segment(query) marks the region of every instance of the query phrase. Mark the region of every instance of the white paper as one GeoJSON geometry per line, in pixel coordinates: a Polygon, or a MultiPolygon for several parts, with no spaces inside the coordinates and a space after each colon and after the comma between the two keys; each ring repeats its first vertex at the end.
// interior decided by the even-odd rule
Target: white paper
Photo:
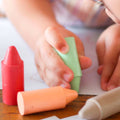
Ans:
{"type": "Polygon", "coordinates": [[[54,116],[50,117],[44,119],[40,119],[43,120],[60,120],[58,117],[54,116]]]}
{"type": "MultiPolygon", "coordinates": [[[[24,61],[24,71],[25,77],[24,75],[25,83],[25,90],[32,90],[46,88],[48,87],[44,82],[39,76],[38,71],[37,73],[36,67],[34,61],[34,56],[32,51],[31,50],[20,36],[16,31],[15,29],[7,19],[0,19],[0,62],[4,58],[7,48],[12,45],[15,45],[21,57],[24,61]]],[[[101,32],[101,30],[86,29],[80,28],[72,28],[71,30],[77,34],[78,35],[79,35],[85,46],[86,55],[90,57],[93,61],[93,63],[92,67],[87,70],[83,71],[83,75],[81,80],[80,89],[80,94],[95,95],[97,95],[103,92],[100,87],[100,77],[97,73],[97,68],[98,66],[97,59],[95,51],[95,42],[97,39],[97,38],[101,32]]],[[[2,84],[1,73],[0,74],[0,89],[2,88],[2,84]]],[[[0,67],[1,69],[1,65],[0,63],[0,67]]]]}
{"type": "Polygon", "coordinates": [[[74,116],[66,117],[67,118],[59,119],[58,117],[54,116],[43,119],[40,120],[88,120],[86,119],[82,119],[77,115],[74,116]]]}
{"type": "Polygon", "coordinates": [[[71,116],[60,120],[88,120],[86,119],[82,119],[77,115],[73,116],[71,116]]]}

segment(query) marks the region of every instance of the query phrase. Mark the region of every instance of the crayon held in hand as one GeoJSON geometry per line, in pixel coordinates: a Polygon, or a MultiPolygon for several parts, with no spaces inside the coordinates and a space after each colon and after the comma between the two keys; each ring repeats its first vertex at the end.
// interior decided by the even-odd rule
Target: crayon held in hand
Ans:
{"type": "Polygon", "coordinates": [[[63,54],[56,50],[56,51],[61,58],[68,67],[73,71],[74,75],[74,79],[72,80],[70,84],[71,84],[71,87],[72,89],[77,91],[78,92],[79,92],[80,82],[80,81],[82,74],[79,62],[78,55],[76,47],[76,43],[75,42],[74,37],[68,37],[64,39],[66,40],[66,41],[69,46],[69,52],[67,54],[63,54]]]}
{"type": "Polygon", "coordinates": [[[67,104],[68,104],[77,98],[78,96],[77,92],[73,90],[67,89],[60,87],[54,87],[50,88],[42,89],[38,90],[22,92],[19,92],[17,96],[18,106],[20,114],[23,115],[31,114],[33,113],[46,111],[59,109],[64,108],[65,108],[67,104]]]}

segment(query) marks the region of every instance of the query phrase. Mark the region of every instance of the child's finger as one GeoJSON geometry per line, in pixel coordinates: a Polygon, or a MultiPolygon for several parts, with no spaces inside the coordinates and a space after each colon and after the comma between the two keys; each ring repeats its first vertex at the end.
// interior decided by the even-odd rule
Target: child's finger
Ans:
{"type": "Polygon", "coordinates": [[[97,71],[99,75],[101,75],[103,71],[103,65],[101,65],[99,66],[97,71]]]}
{"type": "Polygon", "coordinates": [[[42,45],[44,46],[43,50],[41,47],[40,53],[41,51],[41,56],[43,59],[45,65],[46,63],[46,68],[49,70],[44,70],[44,71],[47,77],[48,76],[52,74],[46,74],[49,73],[51,71],[54,75],[52,76],[53,78],[51,79],[55,79],[54,78],[56,74],[57,77],[63,79],[65,81],[69,82],[73,79],[74,75],[72,70],[67,66],[66,66],[62,60],[52,48],[47,42],[44,42],[42,45]]]}
{"type": "Polygon", "coordinates": [[[51,87],[57,86],[61,86],[61,87],[70,89],[71,88],[70,83],[67,82],[62,79],[58,78],[60,79],[55,79],[54,77],[54,82],[52,78],[52,80],[49,79],[48,81],[52,81],[49,85],[51,87]]]}
{"type": "Polygon", "coordinates": [[[92,64],[92,63],[91,59],[85,56],[83,55],[85,55],[84,50],[83,44],[80,39],[76,36],[74,36],[75,38],[76,44],[78,55],[79,60],[81,68],[81,69],[85,69],[89,68],[92,64]]]}
{"type": "Polygon", "coordinates": [[[99,64],[98,70],[97,71],[99,75],[101,75],[103,71],[103,64],[105,52],[105,46],[104,39],[101,37],[100,37],[97,43],[96,48],[97,55],[99,64]]]}
{"type": "Polygon", "coordinates": [[[71,88],[70,83],[66,82],[67,81],[62,81],[62,84],[60,86],[64,88],[70,89],[71,88]]]}
{"type": "Polygon", "coordinates": [[[97,43],[96,48],[97,55],[99,64],[100,65],[104,64],[103,63],[105,52],[105,46],[104,39],[101,37],[100,37],[97,43]]]}
{"type": "Polygon", "coordinates": [[[41,71],[42,71],[41,68],[41,64],[40,66],[38,62],[36,62],[40,59],[36,58],[35,57],[35,62],[37,69],[38,72],[42,80],[44,79],[43,75],[41,71]],[[38,60],[37,61],[37,59],[38,59],[38,60]]]}
{"type": "Polygon", "coordinates": [[[49,44],[56,49],[62,53],[67,53],[69,50],[69,46],[68,46],[66,41],[65,40],[62,36],[61,34],[60,36],[58,29],[54,27],[50,27],[46,29],[45,34],[46,39],[49,44]]]}
{"type": "Polygon", "coordinates": [[[70,83],[67,82],[62,79],[54,74],[52,71],[48,71],[47,73],[47,77],[46,75],[45,80],[46,84],[50,86],[50,87],[59,86],[63,87],[64,88],[71,88],[70,83]]]}
{"type": "Polygon", "coordinates": [[[84,51],[84,47],[82,42],[81,41],[79,37],[75,36],[74,35],[76,44],[78,55],[80,57],[85,55],[84,51]]]}
{"type": "Polygon", "coordinates": [[[107,14],[114,22],[119,24],[120,22],[108,9],[105,9],[105,11],[107,14]]]}
{"type": "Polygon", "coordinates": [[[119,86],[120,86],[120,56],[116,67],[110,80],[107,86],[107,89],[110,90],[115,88],[119,86]]]}
{"type": "Polygon", "coordinates": [[[85,69],[90,67],[92,64],[92,62],[90,58],[84,56],[80,56],[82,57],[79,57],[80,65],[81,65],[81,69],[85,69]]]}
{"type": "Polygon", "coordinates": [[[116,51],[116,47],[114,45],[110,47],[110,51],[109,49],[107,49],[104,57],[103,70],[101,78],[101,86],[103,90],[107,90],[107,85],[110,78],[113,73],[114,70],[117,63],[118,57],[118,53],[120,52],[116,51]]]}
{"type": "Polygon", "coordinates": [[[60,68],[59,70],[58,68],[58,70],[54,68],[48,69],[50,68],[46,69],[45,74],[45,81],[50,87],[57,86],[61,86],[65,88],[70,88],[70,84],[68,80],[69,78],[68,77],[70,77],[69,74],[70,73],[65,73],[67,76],[68,74],[67,78],[67,80],[63,77],[65,76],[61,76],[64,75],[64,71],[63,73],[60,68]]]}

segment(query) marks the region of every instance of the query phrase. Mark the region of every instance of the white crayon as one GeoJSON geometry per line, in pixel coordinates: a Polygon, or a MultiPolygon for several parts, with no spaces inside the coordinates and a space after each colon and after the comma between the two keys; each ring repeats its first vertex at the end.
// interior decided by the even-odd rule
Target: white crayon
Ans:
{"type": "Polygon", "coordinates": [[[99,120],[104,119],[116,113],[120,112],[120,87],[119,87],[117,88],[116,88],[101,95],[88,99],[85,105],[79,112],[80,119],[81,118],[82,118],[90,120],[99,120]]]}

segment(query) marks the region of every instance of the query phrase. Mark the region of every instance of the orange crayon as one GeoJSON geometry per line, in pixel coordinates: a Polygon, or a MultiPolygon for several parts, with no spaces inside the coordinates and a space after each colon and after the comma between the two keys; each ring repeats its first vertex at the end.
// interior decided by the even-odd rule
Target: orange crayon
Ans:
{"type": "Polygon", "coordinates": [[[68,89],[63,88],[59,86],[58,87],[54,87],[43,89],[31,91],[21,92],[19,92],[17,96],[18,108],[21,115],[33,114],[31,113],[33,113],[46,111],[59,109],[64,108],[65,108],[67,104],[68,104],[74,100],[78,97],[78,93],[76,91],[68,89]]]}

